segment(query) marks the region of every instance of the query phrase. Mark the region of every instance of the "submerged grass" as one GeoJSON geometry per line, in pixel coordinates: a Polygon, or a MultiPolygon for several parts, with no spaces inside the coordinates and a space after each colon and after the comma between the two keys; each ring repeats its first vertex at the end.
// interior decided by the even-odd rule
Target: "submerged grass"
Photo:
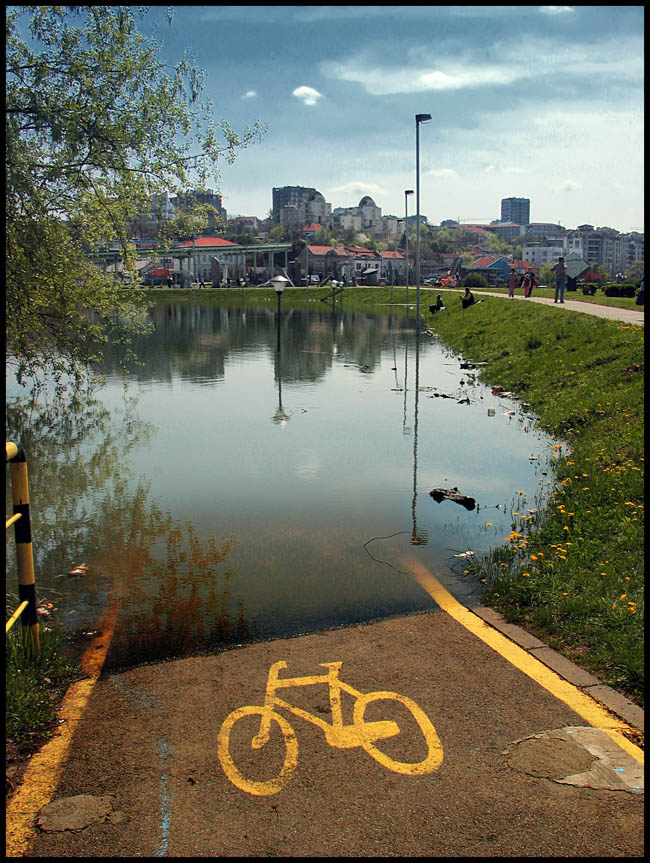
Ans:
{"type": "Polygon", "coordinates": [[[39,653],[35,657],[29,630],[24,638],[21,624],[17,622],[6,637],[6,675],[5,679],[6,697],[6,734],[8,754],[18,757],[31,755],[49,737],[56,722],[56,710],[61,697],[71,680],[77,672],[77,667],[64,648],[66,634],[60,625],[55,624],[46,626],[39,624],[39,653]]]}

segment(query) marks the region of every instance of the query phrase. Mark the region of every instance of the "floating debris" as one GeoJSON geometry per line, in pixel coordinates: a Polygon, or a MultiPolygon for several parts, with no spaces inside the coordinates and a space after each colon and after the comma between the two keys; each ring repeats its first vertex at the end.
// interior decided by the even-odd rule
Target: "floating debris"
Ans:
{"type": "Polygon", "coordinates": [[[450,500],[459,504],[472,511],[475,507],[475,499],[467,496],[460,493],[457,487],[453,487],[452,489],[434,488],[429,494],[439,503],[444,500],[450,500]]]}
{"type": "Polygon", "coordinates": [[[88,566],[84,563],[82,563],[73,567],[67,574],[72,577],[78,577],[85,576],[88,571],[88,566]]]}

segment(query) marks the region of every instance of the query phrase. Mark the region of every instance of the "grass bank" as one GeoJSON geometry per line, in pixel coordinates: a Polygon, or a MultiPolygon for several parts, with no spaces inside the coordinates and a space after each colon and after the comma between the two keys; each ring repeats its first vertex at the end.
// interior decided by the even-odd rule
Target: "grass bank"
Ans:
{"type": "Polygon", "coordinates": [[[544,513],[513,512],[512,530],[502,546],[477,566],[477,573],[484,581],[483,602],[500,610],[508,620],[520,624],[615,688],[642,705],[644,696],[643,633],[644,606],[643,555],[644,514],[643,495],[644,344],[643,328],[576,312],[567,314],[539,304],[509,303],[493,297],[462,311],[457,294],[442,294],[448,309],[432,317],[426,308],[422,318],[445,343],[471,361],[488,362],[479,375],[484,382],[511,390],[527,400],[544,429],[570,445],[570,452],[556,461],[556,474],[544,513]]]}

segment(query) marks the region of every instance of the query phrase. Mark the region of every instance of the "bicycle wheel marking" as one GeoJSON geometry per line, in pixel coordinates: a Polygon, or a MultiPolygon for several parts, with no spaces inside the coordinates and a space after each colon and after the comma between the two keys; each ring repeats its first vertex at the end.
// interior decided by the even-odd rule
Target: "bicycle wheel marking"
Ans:
{"type": "Polygon", "coordinates": [[[338,678],[341,662],[320,664],[329,671],[325,674],[281,679],[278,672],[288,666],[282,661],[273,664],[269,671],[264,704],[243,706],[232,711],[223,722],[217,738],[217,753],[225,774],[235,786],[248,793],[259,796],[276,794],[287,784],[297,767],[299,747],[297,739],[291,724],[279,710],[287,711],[319,728],[330,746],[341,749],[361,747],[385,768],[404,775],[421,776],[437,770],[443,762],[443,748],[434,726],[424,712],[412,699],[390,691],[361,692],[338,678]],[[233,726],[246,716],[260,716],[259,730],[252,734],[250,745],[252,749],[263,749],[269,740],[273,723],[278,725],[284,742],[285,754],[283,766],[275,778],[264,780],[248,779],[237,767],[230,749],[230,736],[233,726]],[[382,751],[375,743],[403,733],[396,721],[388,719],[376,721],[364,719],[366,707],[371,703],[379,700],[398,702],[407,709],[415,721],[426,744],[427,753],[422,760],[411,762],[397,761],[382,751]],[[328,685],[332,710],[331,723],[292,704],[276,695],[278,689],[308,686],[322,684],[328,685]],[[346,692],[355,699],[352,723],[346,725],[343,719],[341,705],[341,692],[346,692]]]}
{"type": "Polygon", "coordinates": [[[233,711],[226,719],[222,725],[217,740],[217,752],[224,771],[232,783],[241,789],[253,795],[262,796],[278,793],[291,777],[297,765],[298,757],[298,743],[292,728],[288,721],[281,715],[257,706],[244,706],[233,711]],[[237,721],[245,716],[257,714],[265,716],[279,724],[286,746],[286,754],[283,766],[279,775],[274,779],[263,781],[249,780],[240,773],[233,760],[229,750],[229,737],[231,729],[237,721]]]}

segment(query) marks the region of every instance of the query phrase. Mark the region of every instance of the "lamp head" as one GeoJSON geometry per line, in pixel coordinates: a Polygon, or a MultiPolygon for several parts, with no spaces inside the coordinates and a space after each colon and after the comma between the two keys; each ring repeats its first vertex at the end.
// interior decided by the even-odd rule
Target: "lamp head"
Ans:
{"type": "Polygon", "coordinates": [[[415,114],[416,124],[427,123],[432,120],[432,116],[429,114],[415,114]]]}
{"type": "Polygon", "coordinates": [[[286,284],[288,284],[288,279],[281,275],[278,275],[271,279],[271,284],[273,285],[274,289],[278,295],[281,295],[283,291],[286,284]]]}
{"type": "Polygon", "coordinates": [[[414,194],[414,190],[405,190],[405,195],[408,196],[412,195],[414,194]]]}

